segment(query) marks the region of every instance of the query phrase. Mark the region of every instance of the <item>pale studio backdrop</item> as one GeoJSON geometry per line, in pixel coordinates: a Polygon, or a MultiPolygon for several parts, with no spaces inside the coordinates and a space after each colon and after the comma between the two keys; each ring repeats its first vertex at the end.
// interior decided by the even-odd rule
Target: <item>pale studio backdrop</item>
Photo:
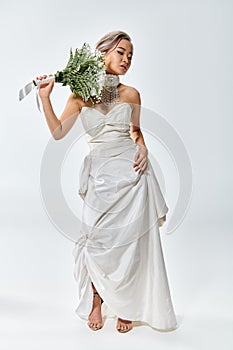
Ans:
{"type": "MultiPolygon", "coordinates": [[[[231,156],[232,111],[232,64],[233,59],[232,38],[232,25],[233,5],[232,1],[177,1],[98,1],[42,1],[34,2],[23,0],[19,2],[0,1],[1,45],[1,222],[0,269],[1,279],[0,302],[1,341],[4,349],[58,349],[110,348],[126,348],[128,343],[138,350],[143,346],[151,348],[156,344],[160,349],[217,349],[223,344],[225,350],[232,348],[232,298],[233,286],[231,278],[232,258],[232,165],[231,156]],[[140,91],[143,106],[162,118],[180,138],[189,157],[192,170],[192,195],[187,211],[177,227],[170,235],[166,235],[166,228],[176,205],[176,201],[180,190],[175,160],[171,156],[171,151],[155,137],[157,131],[154,123],[152,135],[145,130],[144,137],[150,151],[160,166],[161,182],[170,211],[166,224],[160,231],[173,301],[180,325],[177,331],[164,335],[145,327],[139,328],[128,334],[127,340],[114,332],[114,325],[110,323],[99,333],[98,344],[94,343],[96,337],[74,313],[76,302],[76,283],[73,278],[74,261],[71,253],[74,243],[59,231],[47,214],[41,195],[40,173],[43,156],[51,136],[43,115],[36,109],[35,90],[22,101],[18,101],[18,90],[38,75],[52,73],[65,67],[70,48],[80,47],[86,40],[93,46],[107,32],[118,29],[128,32],[132,38],[134,46],[134,55],[132,65],[126,76],[121,78],[122,83],[134,86],[140,91]]],[[[81,214],[81,200],[77,197],[78,173],[81,162],[88,149],[83,138],[68,151],[62,170],[61,186],[69,207],[79,218],[81,214]]],[[[60,115],[70,92],[69,88],[55,85],[51,98],[56,114],[60,115]]]]}

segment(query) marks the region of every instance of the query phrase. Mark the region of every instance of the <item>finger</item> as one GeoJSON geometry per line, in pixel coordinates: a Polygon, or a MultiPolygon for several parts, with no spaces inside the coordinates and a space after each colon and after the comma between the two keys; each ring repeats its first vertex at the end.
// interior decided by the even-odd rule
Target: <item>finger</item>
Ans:
{"type": "Polygon", "coordinates": [[[147,161],[144,165],[144,172],[148,167],[148,163],[147,161]]]}
{"type": "Polygon", "coordinates": [[[140,173],[144,173],[146,169],[146,168],[145,164],[142,168],[141,166],[140,173]]]}
{"type": "Polygon", "coordinates": [[[145,163],[138,165],[135,169],[135,171],[138,171],[139,169],[139,173],[144,173],[145,169],[146,171],[147,166],[147,162],[143,162],[145,163]]]}
{"type": "Polygon", "coordinates": [[[141,169],[143,172],[146,170],[146,164],[144,164],[141,169]]]}
{"type": "Polygon", "coordinates": [[[135,164],[134,167],[136,170],[140,168],[140,164],[135,164]]]}
{"type": "Polygon", "coordinates": [[[135,156],[134,161],[137,162],[140,157],[140,152],[137,152],[135,156]]]}
{"type": "Polygon", "coordinates": [[[39,80],[41,80],[45,78],[47,76],[41,76],[37,77],[39,80]]]}
{"type": "Polygon", "coordinates": [[[140,164],[140,163],[142,159],[142,156],[141,158],[140,153],[135,161],[136,164],[140,164]]]}
{"type": "Polygon", "coordinates": [[[141,167],[144,163],[144,158],[141,157],[141,159],[140,157],[136,164],[140,166],[141,167]]]}
{"type": "Polygon", "coordinates": [[[48,76],[47,75],[43,75],[39,77],[40,80],[44,79],[48,76]]]}
{"type": "Polygon", "coordinates": [[[144,161],[141,166],[141,167],[145,169],[147,165],[147,161],[144,161]]]}

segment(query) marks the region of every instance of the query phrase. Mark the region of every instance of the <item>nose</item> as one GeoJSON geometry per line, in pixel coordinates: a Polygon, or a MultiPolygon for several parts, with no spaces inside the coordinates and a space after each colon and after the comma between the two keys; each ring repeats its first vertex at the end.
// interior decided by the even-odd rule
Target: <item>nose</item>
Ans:
{"type": "Polygon", "coordinates": [[[128,64],[129,63],[129,59],[128,59],[127,55],[124,55],[123,59],[121,60],[124,62],[128,64]]]}

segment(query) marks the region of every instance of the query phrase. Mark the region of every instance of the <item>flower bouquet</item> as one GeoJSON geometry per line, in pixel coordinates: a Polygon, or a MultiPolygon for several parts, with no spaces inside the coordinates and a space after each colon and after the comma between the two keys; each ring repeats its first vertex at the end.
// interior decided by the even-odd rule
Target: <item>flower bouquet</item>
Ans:
{"type": "Polygon", "coordinates": [[[19,92],[19,100],[21,101],[33,88],[51,80],[55,79],[55,82],[60,83],[64,86],[65,85],[69,85],[70,89],[75,94],[74,98],[75,97],[80,95],[85,102],[90,100],[93,104],[101,99],[101,93],[103,88],[106,75],[104,62],[103,57],[105,55],[98,50],[95,50],[92,52],[89,44],[85,42],[81,48],[79,49],[76,48],[74,54],[71,48],[69,60],[66,66],[62,71],[58,71],[53,75],[48,76],[46,79],[40,80],[34,80],[28,84],[23,88],[19,92]]]}

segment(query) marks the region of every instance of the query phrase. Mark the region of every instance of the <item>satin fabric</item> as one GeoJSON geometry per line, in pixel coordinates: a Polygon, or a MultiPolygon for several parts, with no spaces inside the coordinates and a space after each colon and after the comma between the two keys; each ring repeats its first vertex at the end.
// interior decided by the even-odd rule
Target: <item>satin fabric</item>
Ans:
{"type": "Polygon", "coordinates": [[[129,320],[143,322],[156,329],[166,331],[172,330],[177,327],[177,323],[171,297],[161,243],[159,227],[165,222],[168,209],[149,159],[146,171],[142,175],[135,171],[133,167],[135,155],[139,147],[130,136],[130,123],[132,107],[129,103],[118,103],[105,115],[94,107],[84,107],[79,115],[86,133],[86,139],[90,148],[89,154],[84,158],[79,177],[79,187],[78,192],[83,201],[82,224],[79,237],[73,249],[73,255],[75,259],[74,276],[78,286],[78,304],[75,312],[80,318],[87,320],[92,308],[93,294],[91,283],[92,281],[104,302],[102,306],[105,317],[118,317],[129,320]]]}

